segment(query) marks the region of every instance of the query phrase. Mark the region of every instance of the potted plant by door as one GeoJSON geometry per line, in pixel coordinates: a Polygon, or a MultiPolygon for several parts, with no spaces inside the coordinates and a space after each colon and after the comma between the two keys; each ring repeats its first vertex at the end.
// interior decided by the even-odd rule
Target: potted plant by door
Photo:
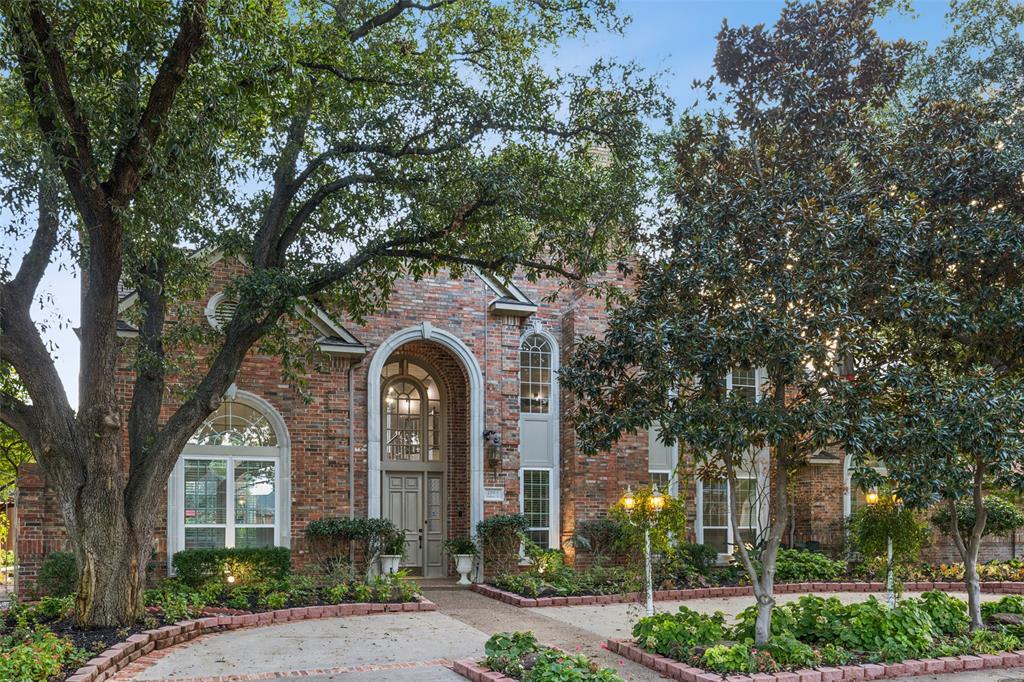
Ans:
{"type": "Polygon", "coordinates": [[[400,531],[384,544],[383,550],[380,556],[381,574],[395,574],[399,569],[400,563],[404,556],[406,540],[404,532],[400,531]]]}
{"type": "Polygon", "coordinates": [[[456,570],[460,575],[459,585],[469,585],[471,582],[468,577],[473,568],[473,564],[478,552],[476,545],[470,538],[466,537],[448,539],[444,544],[445,551],[454,559],[456,566],[456,570]]]}

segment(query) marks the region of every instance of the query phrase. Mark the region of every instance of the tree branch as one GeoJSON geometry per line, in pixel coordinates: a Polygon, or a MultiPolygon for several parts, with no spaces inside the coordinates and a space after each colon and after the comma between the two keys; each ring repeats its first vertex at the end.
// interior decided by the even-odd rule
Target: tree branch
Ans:
{"type": "Polygon", "coordinates": [[[190,64],[201,46],[206,30],[206,12],[207,0],[188,0],[182,5],[178,33],[170,50],[161,65],[134,133],[115,154],[110,177],[106,184],[108,195],[115,206],[124,205],[134,193],[140,181],[142,168],[163,128],[163,120],[172,107],[176,95],[186,77],[190,64]]]}
{"type": "Polygon", "coordinates": [[[0,421],[16,431],[21,437],[27,441],[33,429],[34,419],[34,408],[15,397],[4,392],[0,392],[0,421]]]}
{"type": "Polygon", "coordinates": [[[166,267],[165,261],[161,258],[152,269],[141,271],[142,280],[138,289],[140,300],[145,309],[145,315],[139,332],[134,386],[128,420],[130,470],[134,470],[147,456],[149,447],[158,431],[159,419],[165,383],[163,332],[166,315],[166,299],[163,292],[166,267]]]}
{"type": "Polygon", "coordinates": [[[408,0],[399,0],[386,10],[367,19],[355,29],[349,33],[349,38],[354,42],[359,41],[375,29],[387,24],[399,17],[407,9],[415,9],[425,11],[430,11],[450,4],[455,0],[438,0],[432,3],[424,4],[408,0]]]}
{"type": "Polygon", "coordinates": [[[37,228],[31,246],[23,259],[16,277],[2,288],[3,296],[11,298],[15,305],[28,306],[48,265],[57,242],[59,223],[58,193],[56,187],[48,173],[43,169],[39,182],[38,199],[38,217],[37,228]]]}

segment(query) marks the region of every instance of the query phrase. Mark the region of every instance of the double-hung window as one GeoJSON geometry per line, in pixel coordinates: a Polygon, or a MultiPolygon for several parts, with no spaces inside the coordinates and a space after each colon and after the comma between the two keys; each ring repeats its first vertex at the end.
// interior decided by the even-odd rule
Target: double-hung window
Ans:
{"type": "MultiPolygon", "coordinates": [[[[759,474],[758,453],[752,453],[748,461],[736,471],[736,487],[733,491],[726,477],[698,483],[699,521],[698,535],[700,542],[715,547],[721,555],[732,554],[739,543],[754,544],[757,538],[766,483],[759,474]],[[731,521],[732,513],[729,503],[730,491],[736,499],[738,532],[733,530],[731,521]]],[[[726,376],[726,387],[728,391],[739,394],[753,402],[761,398],[761,382],[758,378],[759,372],[755,367],[737,366],[726,376]]]]}
{"type": "Polygon", "coordinates": [[[542,548],[548,548],[551,544],[552,517],[551,482],[551,469],[521,469],[521,487],[522,509],[528,525],[527,538],[542,548]]]}

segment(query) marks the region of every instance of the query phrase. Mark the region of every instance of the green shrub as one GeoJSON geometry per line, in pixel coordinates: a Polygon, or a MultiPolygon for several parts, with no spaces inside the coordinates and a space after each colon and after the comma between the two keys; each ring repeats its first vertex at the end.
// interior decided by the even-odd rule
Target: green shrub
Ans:
{"type": "Polygon", "coordinates": [[[710,545],[695,543],[680,543],[673,549],[679,558],[688,564],[698,573],[705,576],[709,575],[718,562],[718,550],[714,547],[710,545]]]}
{"type": "Polygon", "coordinates": [[[70,640],[58,637],[52,632],[47,631],[34,634],[31,638],[14,644],[0,640],[0,680],[21,681],[41,681],[55,679],[61,674],[64,663],[74,653],[74,646],[70,640]]]}
{"type": "Polygon", "coordinates": [[[1008,613],[1024,615],[1024,596],[1016,595],[1005,595],[998,600],[989,602],[982,602],[981,609],[983,618],[987,619],[992,615],[996,613],[1008,613]]]}
{"type": "Polygon", "coordinates": [[[350,585],[343,583],[341,583],[328,588],[326,594],[329,602],[333,604],[339,604],[345,602],[350,592],[350,585]]]}
{"type": "Polygon", "coordinates": [[[456,538],[452,538],[444,542],[443,548],[446,553],[453,557],[461,555],[470,555],[474,557],[478,555],[478,550],[476,545],[472,539],[468,537],[460,537],[456,538]]]}
{"type": "Polygon", "coordinates": [[[577,522],[571,541],[572,545],[577,551],[589,553],[593,564],[600,565],[623,555],[626,550],[625,546],[629,535],[621,521],[608,517],[596,518],[577,522]]]}
{"type": "Polygon", "coordinates": [[[174,554],[172,561],[177,577],[181,582],[194,588],[212,580],[226,581],[228,576],[233,576],[235,584],[269,580],[278,580],[286,578],[291,573],[290,549],[282,547],[268,547],[266,548],[218,548],[182,550],[174,554]]]}
{"type": "Polygon", "coordinates": [[[766,645],[762,646],[761,650],[769,653],[774,661],[780,666],[788,668],[812,668],[820,664],[821,660],[819,656],[811,646],[799,640],[789,633],[772,636],[766,645]]]}
{"type": "Polygon", "coordinates": [[[571,655],[563,652],[550,649],[543,649],[537,655],[532,666],[523,676],[523,682],[621,682],[622,678],[610,668],[603,668],[582,654],[571,655]]]}
{"type": "Polygon", "coordinates": [[[831,559],[823,554],[806,550],[788,549],[780,549],[777,556],[776,567],[776,579],[780,582],[807,582],[836,580],[846,571],[846,562],[831,559]]]}
{"type": "Polygon", "coordinates": [[[970,633],[970,652],[977,654],[994,654],[1006,651],[1012,651],[1020,649],[1022,644],[1021,639],[1015,635],[1004,630],[977,630],[970,633]]]}
{"type": "Polygon", "coordinates": [[[922,594],[918,600],[907,600],[903,602],[917,601],[927,613],[938,630],[942,633],[948,635],[956,635],[964,633],[970,625],[970,620],[968,616],[966,603],[961,600],[954,598],[943,592],[937,591],[930,591],[922,594]]]}
{"type": "Polygon", "coordinates": [[[837,639],[847,613],[847,607],[836,597],[825,598],[815,595],[803,595],[797,600],[786,605],[782,609],[791,623],[786,629],[799,639],[809,643],[831,642],[837,639]]]}
{"type": "Polygon", "coordinates": [[[853,657],[851,653],[839,645],[832,643],[827,643],[820,648],[818,652],[821,663],[827,666],[837,666],[849,664],[853,657]]]}
{"type": "Polygon", "coordinates": [[[477,524],[476,530],[485,561],[496,567],[498,573],[509,573],[513,571],[518,563],[520,547],[524,539],[528,524],[526,517],[521,514],[500,514],[485,519],[477,524]]]}
{"type": "Polygon", "coordinates": [[[891,610],[884,604],[871,597],[866,601],[849,605],[839,633],[839,641],[848,649],[878,652],[883,661],[895,661],[918,657],[927,653],[932,646],[937,629],[927,612],[916,602],[909,600],[891,610]]]}
{"type": "Polygon", "coordinates": [[[503,632],[492,635],[485,644],[485,656],[484,663],[490,669],[514,678],[521,678],[524,671],[522,657],[539,651],[539,646],[532,632],[503,632]]]}
{"type": "Polygon", "coordinates": [[[701,668],[725,674],[734,673],[751,673],[756,671],[756,664],[750,646],[745,644],[737,644],[731,645],[721,644],[707,648],[700,659],[699,664],[701,668]]]}
{"type": "Polygon", "coordinates": [[[75,594],[77,586],[77,567],[74,555],[69,552],[51,552],[45,558],[40,567],[37,580],[38,584],[47,595],[58,597],[62,597],[75,594]]]}
{"type": "Polygon", "coordinates": [[[324,574],[331,575],[343,570],[348,566],[350,554],[354,551],[364,559],[364,571],[370,567],[375,559],[387,549],[397,549],[401,542],[404,548],[405,533],[388,519],[377,518],[343,517],[333,517],[311,521],[307,526],[305,532],[305,541],[312,557],[324,574]]]}
{"type": "MultiPolygon", "coordinates": [[[[985,536],[1000,536],[1007,535],[1019,529],[1024,527],[1024,513],[1011,502],[998,495],[987,495],[984,500],[984,506],[986,510],[985,536]]],[[[957,503],[957,521],[961,532],[968,532],[974,525],[976,516],[973,500],[966,500],[957,503]]],[[[949,505],[944,503],[932,517],[932,522],[942,531],[947,534],[952,533],[949,505]]]]}
{"type": "Polygon", "coordinates": [[[47,596],[42,598],[34,608],[36,620],[44,622],[49,621],[58,620],[69,614],[72,610],[74,605],[73,597],[69,595],[64,597],[57,597],[47,596]]]}
{"type": "Polygon", "coordinates": [[[166,592],[158,600],[156,605],[160,607],[166,620],[173,623],[192,619],[200,615],[204,605],[201,593],[197,592],[166,592]]]}
{"type": "Polygon", "coordinates": [[[289,601],[289,595],[285,592],[272,592],[260,598],[260,605],[269,610],[273,610],[282,609],[286,607],[289,601]]]}
{"type": "Polygon", "coordinates": [[[724,638],[727,631],[724,615],[720,612],[710,615],[702,614],[681,605],[676,613],[660,613],[642,618],[633,626],[632,635],[641,646],[652,651],[684,661],[695,646],[706,646],[724,638]]]}

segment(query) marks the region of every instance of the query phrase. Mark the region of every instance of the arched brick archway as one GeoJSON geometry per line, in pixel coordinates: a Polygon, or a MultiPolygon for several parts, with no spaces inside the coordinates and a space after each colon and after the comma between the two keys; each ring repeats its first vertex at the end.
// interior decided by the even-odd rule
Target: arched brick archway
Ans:
{"type": "MultiPolygon", "coordinates": [[[[454,335],[425,324],[398,332],[382,344],[375,352],[368,371],[368,516],[377,517],[383,514],[388,492],[382,488],[388,463],[384,461],[384,448],[382,440],[382,392],[388,381],[382,375],[384,368],[397,359],[406,359],[427,369],[442,389],[445,404],[444,425],[446,432],[445,472],[444,477],[445,538],[470,535],[483,514],[482,492],[483,488],[483,381],[479,366],[469,349],[454,335]]],[[[396,482],[389,479],[386,484],[393,486],[396,482]]]]}

